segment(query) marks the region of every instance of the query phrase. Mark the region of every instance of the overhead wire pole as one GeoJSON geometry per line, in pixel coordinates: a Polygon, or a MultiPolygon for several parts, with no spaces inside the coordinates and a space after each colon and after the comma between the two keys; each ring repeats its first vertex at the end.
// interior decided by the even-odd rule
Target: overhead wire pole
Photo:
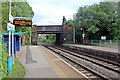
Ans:
{"type": "Polygon", "coordinates": [[[75,45],[75,25],[73,28],[73,41],[75,45]]]}
{"type": "MultiPolygon", "coordinates": [[[[73,41],[75,45],[75,26],[73,26],[73,41]]],[[[75,21],[75,15],[74,13],[73,18],[75,21]]],[[[75,23],[75,22],[74,21],[74,23],[75,23]]]]}

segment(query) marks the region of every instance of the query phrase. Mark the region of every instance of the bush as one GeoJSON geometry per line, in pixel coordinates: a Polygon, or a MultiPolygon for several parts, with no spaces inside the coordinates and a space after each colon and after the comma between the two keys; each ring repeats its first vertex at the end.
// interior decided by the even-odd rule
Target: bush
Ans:
{"type": "Polygon", "coordinates": [[[7,58],[8,52],[6,52],[5,47],[7,45],[3,44],[0,44],[1,49],[2,47],[0,54],[2,54],[1,57],[0,65],[2,73],[1,71],[2,74],[2,78],[3,77],[7,76],[7,58]]]}

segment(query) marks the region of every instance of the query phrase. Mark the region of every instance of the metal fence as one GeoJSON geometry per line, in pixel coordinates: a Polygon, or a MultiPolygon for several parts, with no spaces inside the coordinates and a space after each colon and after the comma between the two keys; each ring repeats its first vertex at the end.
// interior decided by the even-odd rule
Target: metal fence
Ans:
{"type": "Polygon", "coordinates": [[[84,40],[84,44],[92,45],[101,46],[118,46],[120,41],[118,40],[84,40]]]}

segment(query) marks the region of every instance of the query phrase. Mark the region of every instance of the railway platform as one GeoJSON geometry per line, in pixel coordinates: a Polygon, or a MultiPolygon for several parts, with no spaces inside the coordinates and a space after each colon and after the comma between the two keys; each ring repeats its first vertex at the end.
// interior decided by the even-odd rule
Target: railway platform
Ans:
{"type": "Polygon", "coordinates": [[[84,79],[86,80],[84,75],[79,73],[76,71],[71,67],[66,64],[61,60],[59,58],[52,54],[52,51],[50,51],[46,48],[42,46],[27,46],[29,47],[23,46],[21,49],[21,53],[19,53],[19,55],[17,57],[18,59],[25,68],[26,70],[25,78],[79,78],[84,79]]]}
{"type": "Polygon", "coordinates": [[[115,48],[111,47],[107,47],[95,46],[86,45],[78,44],[62,44],[64,45],[71,46],[75,47],[73,46],[78,47],[90,49],[99,50],[109,52],[120,53],[119,51],[119,47],[117,45],[115,48]]]}

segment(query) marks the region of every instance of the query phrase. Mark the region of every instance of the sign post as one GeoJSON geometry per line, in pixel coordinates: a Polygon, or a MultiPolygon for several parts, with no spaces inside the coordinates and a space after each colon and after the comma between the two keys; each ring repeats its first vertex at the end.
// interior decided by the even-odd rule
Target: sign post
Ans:
{"type": "MultiPolygon", "coordinates": [[[[102,40],[104,43],[105,45],[106,43],[105,39],[106,41],[106,36],[101,36],[101,40],[100,41],[102,40]]],[[[100,42],[100,46],[102,43],[103,42],[100,42]]]]}
{"type": "MultiPolygon", "coordinates": [[[[75,32],[76,34],[75,30],[75,26],[73,26],[73,41],[75,45],[75,32]]],[[[73,18],[74,19],[76,20],[76,15],[74,13],[73,18]]],[[[74,21],[74,23],[75,23],[75,22],[74,21]]]]}
{"type": "Polygon", "coordinates": [[[13,63],[14,65],[14,30],[12,30],[12,53],[13,63]]]}
{"type": "Polygon", "coordinates": [[[81,31],[83,31],[82,36],[83,40],[83,44],[84,44],[84,40],[85,36],[84,28],[81,28],[81,31]]]}
{"type": "Polygon", "coordinates": [[[11,32],[9,30],[9,55],[7,56],[11,56],[11,32]]]}
{"type": "Polygon", "coordinates": [[[8,54],[8,75],[11,75],[12,74],[12,65],[14,61],[14,29],[15,29],[15,26],[13,24],[9,23],[7,24],[7,29],[9,31],[9,54],[8,54]],[[11,32],[12,32],[12,47],[11,47],[11,32]],[[12,57],[11,57],[11,49],[12,49],[12,57]],[[12,59],[13,58],[13,59],[12,59]]]}
{"type": "Polygon", "coordinates": [[[12,63],[11,50],[11,31],[9,31],[9,48],[8,61],[8,75],[11,75],[12,73],[12,63]]]}

